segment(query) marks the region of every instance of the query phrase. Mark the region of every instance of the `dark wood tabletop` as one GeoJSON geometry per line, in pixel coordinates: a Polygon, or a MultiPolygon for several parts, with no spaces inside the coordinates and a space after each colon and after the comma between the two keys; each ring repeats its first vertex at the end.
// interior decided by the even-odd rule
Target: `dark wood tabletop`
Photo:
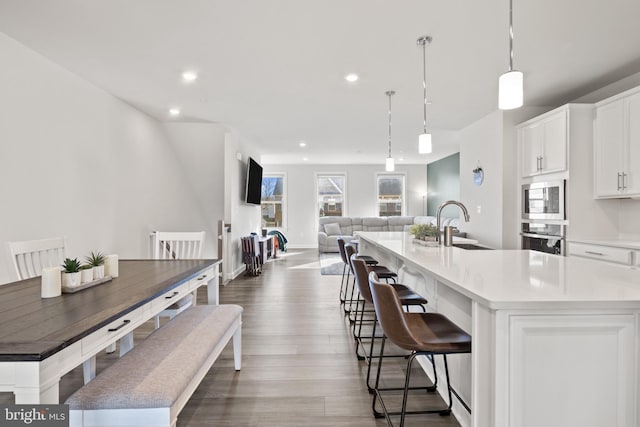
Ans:
{"type": "Polygon", "coordinates": [[[41,298],[41,277],[37,277],[0,286],[0,361],[38,361],[43,360],[122,316],[196,276],[201,271],[218,263],[220,260],[119,260],[119,277],[103,284],[74,293],[66,294],[53,298],[41,298]]]}

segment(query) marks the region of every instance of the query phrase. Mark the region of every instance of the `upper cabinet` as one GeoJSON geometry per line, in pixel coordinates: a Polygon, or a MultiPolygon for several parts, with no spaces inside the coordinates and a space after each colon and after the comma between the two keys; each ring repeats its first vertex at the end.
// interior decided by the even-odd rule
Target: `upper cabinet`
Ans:
{"type": "Polygon", "coordinates": [[[632,197],[640,196],[640,90],[635,89],[596,104],[595,136],[594,147],[594,194],[596,198],[609,198],[632,197]]]}
{"type": "Polygon", "coordinates": [[[567,108],[561,108],[528,121],[518,127],[518,138],[521,145],[521,169],[523,178],[549,173],[567,171],[567,108]]]}

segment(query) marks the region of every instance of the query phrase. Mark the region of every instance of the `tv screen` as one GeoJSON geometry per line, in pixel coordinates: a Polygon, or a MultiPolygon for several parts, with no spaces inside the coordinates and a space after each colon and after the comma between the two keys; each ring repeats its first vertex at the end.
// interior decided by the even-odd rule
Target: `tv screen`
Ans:
{"type": "Polygon", "coordinates": [[[262,173],[264,169],[255,161],[249,156],[247,168],[246,187],[246,203],[260,205],[261,201],[262,173]]]}

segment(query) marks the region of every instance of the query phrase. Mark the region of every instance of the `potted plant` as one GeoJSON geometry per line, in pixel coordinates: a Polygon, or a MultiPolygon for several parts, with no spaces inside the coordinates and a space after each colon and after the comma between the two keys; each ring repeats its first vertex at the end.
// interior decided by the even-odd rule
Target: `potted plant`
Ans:
{"type": "Polygon", "coordinates": [[[81,283],[86,283],[92,281],[94,278],[94,273],[93,268],[95,268],[91,265],[85,264],[80,267],[81,277],[81,283]]]}
{"type": "Polygon", "coordinates": [[[73,288],[79,286],[81,282],[81,275],[80,271],[81,265],[77,258],[72,259],[66,258],[62,265],[63,269],[62,282],[63,286],[69,288],[73,288]]]}
{"type": "Polygon", "coordinates": [[[409,233],[413,235],[415,239],[429,241],[435,241],[439,233],[436,226],[429,224],[415,224],[409,229],[409,233]]]}
{"type": "Polygon", "coordinates": [[[95,253],[92,251],[90,255],[85,258],[87,264],[93,267],[93,279],[100,279],[104,277],[104,266],[105,256],[100,252],[95,253]]]}

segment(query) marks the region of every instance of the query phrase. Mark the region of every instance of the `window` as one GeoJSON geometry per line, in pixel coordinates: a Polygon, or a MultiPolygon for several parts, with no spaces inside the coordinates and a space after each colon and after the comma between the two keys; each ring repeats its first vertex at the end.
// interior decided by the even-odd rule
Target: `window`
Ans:
{"type": "Polygon", "coordinates": [[[380,216],[399,216],[404,215],[406,210],[405,205],[405,176],[402,174],[377,174],[377,192],[378,214],[380,216]]]}
{"type": "Polygon", "coordinates": [[[283,228],[285,223],[284,221],[285,203],[285,174],[265,174],[262,179],[261,200],[262,226],[266,227],[283,228]]]}
{"type": "Polygon", "coordinates": [[[346,174],[317,174],[317,195],[319,214],[320,217],[331,216],[345,216],[345,204],[346,196],[345,192],[346,186],[346,174]]]}

